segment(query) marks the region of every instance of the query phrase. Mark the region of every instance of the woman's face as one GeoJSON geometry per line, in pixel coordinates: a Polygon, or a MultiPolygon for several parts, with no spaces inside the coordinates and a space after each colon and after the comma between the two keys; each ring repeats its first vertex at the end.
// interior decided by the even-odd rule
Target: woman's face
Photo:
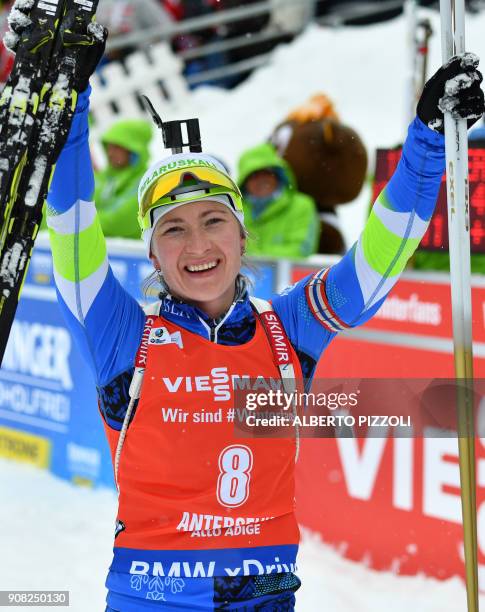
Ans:
{"type": "Polygon", "coordinates": [[[234,300],[235,280],[241,268],[241,257],[245,242],[238,221],[228,208],[221,203],[208,201],[200,201],[183,205],[164,215],[155,226],[151,244],[151,260],[155,267],[160,269],[167,285],[173,295],[198,307],[211,317],[215,318],[226,311],[234,300]]]}
{"type": "Polygon", "coordinates": [[[110,166],[115,168],[119,168],[121,169],[127,167],[130,163],[131,152],[125,148],[112,143],[108,143],[106,147],[106,152],[110,166]]]}
{"type": "Polygon", "coordinates": [[[265,198],[270,196],[278,189],[279,183],[277,174],[273,171],[269,169],[264,169],[253,172],[245,181],[244,186],[245,191],[250,195],[260,198],[265,198]]]}

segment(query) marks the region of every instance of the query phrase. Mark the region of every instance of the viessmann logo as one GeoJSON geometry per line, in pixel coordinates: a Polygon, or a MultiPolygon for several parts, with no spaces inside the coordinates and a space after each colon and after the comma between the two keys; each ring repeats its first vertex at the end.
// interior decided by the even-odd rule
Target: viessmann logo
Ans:
{"type": "Polygon", "coordinates": [[[231,381],[227,367],[216,367],[211,369],[210,374],[203,376],[180,376],[173,379],[169,377],[163,377],[162,380],[167,390],[171,393],[177,393],[178,391],[195,392],[207,392],[212,393],[214,401],[228,401],[231,397],[231,381]]]}
{"type": "Polygon", "coordinates": [[[207,392],[212,394],[214,401],[226,401],[231,399],[233,390],[248,390],[257,391],[282,390],[282,383],[280,378],[271,378],[260,376],[254,376],[234,374],[229,374],[227,367],[213,367],[208,375],[192,376],[179,376],[175,378],[165,377],[161,379],[166,390],[170,393],[184,392],[191,393],[207,392]]]}

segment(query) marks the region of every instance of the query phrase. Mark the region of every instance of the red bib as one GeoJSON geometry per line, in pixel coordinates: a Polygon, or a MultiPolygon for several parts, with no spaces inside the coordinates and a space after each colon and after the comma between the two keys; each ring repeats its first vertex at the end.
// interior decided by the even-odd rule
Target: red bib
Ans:
{"type": "MultiPolygon", "coordinates": [[[[116,547],[152,550],[189,550],[250,547],[298,544],[299,532],[294,513],[295,440],[290,438],[263,438],[239,439],[235,437],[231,413],[234,408],[233,380],[244,377],[280,380],[280,373],[274,362],[272,348],[258,318],[254,337],[246,344],[231,347],[215,344],[160,317],[151,317],[153,322],[148,340],[147,361],[140,401],[124,442],[119,468],[118,481],[120,493],[118,518],[126,528],[116,537],[116,547]]],[[[107,428],[112,454],[116,448],[118,433],[107,428]]],[[[292,348],[292,363],[300,364],[292,348]]],[[[301,379],[299,364],[296,376],[301,379]]]]}

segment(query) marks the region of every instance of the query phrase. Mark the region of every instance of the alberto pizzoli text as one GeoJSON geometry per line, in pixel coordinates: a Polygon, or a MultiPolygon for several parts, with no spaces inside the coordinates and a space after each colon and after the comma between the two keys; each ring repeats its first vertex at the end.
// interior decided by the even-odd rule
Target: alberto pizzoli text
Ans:
{"type": "Polygon", "coordinates": [[[254,414],[248,414],[245,420],[246,424],[251,427],[334,427],[336,428],[361,426],[372,427],[411,427],[411,417],[408,415],[361,415],[357,416],[347,415],[276,415],[261,417],[254,414]]]}
{"type": "Polygon", "coordinates": [[[331,427],[337,428],[361,426],[370,427],[411,427],[411,417],[407,415],[373,415],[367,414],[353,415],[348,413],[349,409],[358,406],[359,392],[351,393],[306,393],[294,391],[290,394],[280,390],[266,390],[265,392],[249,393],[245,394],[245,411],[237,411],[239,419],[244,412],[244,421],[248,427],[331,427]],[[315,408],[325,408],[333,414],[315,414],[315,408]],[[270,409],[269,412],[261,413],[261,409],[270,409]]]}

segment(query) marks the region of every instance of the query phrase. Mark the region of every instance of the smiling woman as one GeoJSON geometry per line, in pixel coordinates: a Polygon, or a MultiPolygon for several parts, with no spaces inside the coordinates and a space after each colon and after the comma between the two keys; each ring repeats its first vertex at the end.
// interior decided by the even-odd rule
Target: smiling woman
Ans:
{"type": "Polygon", "coordinates": [[[60,305],[97,384],[101,414],[112,453],[119,499],[113,558],[106,581],[108,610],[123,612],[159,610],[261,610],[292,611],[300,582],[295,572],[299,533],[295,515],[294,470],[299,448],[297,428],[287,437],[235,436],[235,383],[252,379],[276,381],[283,388],[309,387],[319,358],[337,333],[364,323],[379,309],[426,230],[435,204],[445,164],[444,135],[427,127],[443,117],[439,107],[447,79],[466,74],[468,84],[453,98],[454,112],[473,121],[484,111],[476,62],[459,58],[436,74],[422,95],[417,116],[411,125],[396,172],[378,198],[360,238],[339,263],[306,278],[274,298],[271,304],[249,297],[246,282],[240,271],[246,239],[241,193],[219,161],[201,153],[178,153],[154,164],[143,178],[139,188],[139,220],[146,252],[162,282],[159,300],[145,311],[117,282],[108,263],[105,243],[92,195],[94,186],[88,143],[89,89],[80,94],[69,139],[60,156],[48,198],[48,219],[60,305]]]}
{"type": "Polygon", "coordinates": [[[176,154],[155,164],[147,172],[141,181],[139,190],[140,210],[139,217],[148,256],[172,295],[200,309],[214,319],[225,313],[233,301],[235,281],[239,274],[246,241],[241,193],[220,162],[209,155],[193,153],[189,154],[176,154]]]}
{"type": "Polygon", "coordinates": [[[161,272],[166,284],[175,296],[199,308],[212,318],[216,318],[227,311],[233,301],[235,281],[241,267],[241,258],[244,251],[245,237],[241,235],[241,225],[222,203],[207,200],[188,204],[181,208],[170,212],[159,220],[153,234],[150,258],[155,268],[161,272]]]}

